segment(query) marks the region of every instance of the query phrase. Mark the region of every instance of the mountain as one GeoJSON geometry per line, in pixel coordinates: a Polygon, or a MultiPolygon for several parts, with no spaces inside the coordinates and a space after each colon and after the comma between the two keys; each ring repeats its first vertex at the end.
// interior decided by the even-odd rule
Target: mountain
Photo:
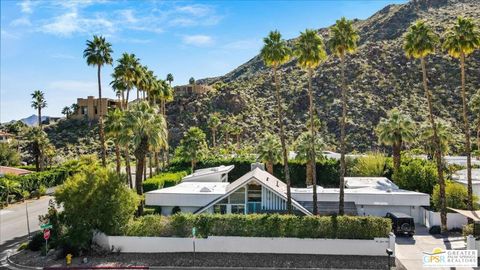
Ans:
{"type": "MultiPolygon", "coordinates": [[[[34,114],[31,115],[31,116],[18,120],[24,123],[29,126],[39,125],[38,124],[38,116],[34,114]]],[[[50,118],[49,116],[42,116],[42,122],[50,118]]]]}
{"type": "MultiPolygon", "coordinates": [[[[419,61],[407,59],[402,49],[403,35],[411,23],[418,19],[424,19],[434,26],[437,33],[443,33],[459,15],[476,19],[480,18],[480,0],[417,0],[398,5],[389,5],[365,20],[355,20],[354,24],[360,35],[358,50],[354,55],[348,55],[346,62],[346,72],[348,87],[348,117],[347,132],[348,150],[371,151],[379,148],[374,129],[378,122],[391,109],[397,107],[416,121],[425,122],[427,113],[426,101],[421,83],[422,78],[419,61]]],[[[235,124],[242,125],[244,138],[255,142],[263,131],[278,132],[276,122],[273,80],[270,69],[265,67],[259,54],[223,76],[199,80],[198,83],[213,85],[218,90],[205,94],[178,98],[167,107],[173,145],[178,142],[183,132],[190,126],[199,126],[208,132],[207,119],[210,112],[219,111],[227,118],[229,114],[236,117],[235,124]]],[[[434,97],[435,114],[450,125],[454,133],[461,134],[461,122],[460,73],[458,60],[450,58],[445,52],[439,50],[427,59],[429,85],[434,97]]],[[[335,150],[339,135],[339,119],[341,112],[340,93],[339,60],[329,54],[328,60],[316,70],[313,80],[316,108],[323,125],[322,132],[330,149],[335,150]]],[[[286,114],[287,134],[291,142],[306,128],[308,96],[306,72],[297,67],[294,58],[281,68],[282,92],[286,114]]],[[[468,57],[466,62],[467,90],[472,93],[480,89],[480,52],[478,51],[468,57]]],[[[318,29],[324,40],[328,41],[329,28],[318,29]]],[[[296,40],[288,40],[289,45],[293,45],[296,40]]],[[[461,150],[454,147],[453,151],[461,150]]]]}

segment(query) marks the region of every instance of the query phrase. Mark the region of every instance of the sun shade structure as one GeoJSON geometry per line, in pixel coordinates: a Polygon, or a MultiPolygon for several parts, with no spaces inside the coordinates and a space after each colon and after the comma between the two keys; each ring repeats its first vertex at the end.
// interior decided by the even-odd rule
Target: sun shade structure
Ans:
{"type": "Polygon", "coordinates": [[[480,210],[473,211],[469,210],[464,210],[452,208],[448,207],[448,209],[458,213],[466,217],[471,219],[476,222],[480,222],[480,210]]]}

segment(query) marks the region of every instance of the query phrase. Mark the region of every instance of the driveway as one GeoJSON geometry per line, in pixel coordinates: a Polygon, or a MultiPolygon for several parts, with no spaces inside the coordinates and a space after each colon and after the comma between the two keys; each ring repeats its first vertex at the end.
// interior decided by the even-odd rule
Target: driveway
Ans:
{"type": "MultiPolygon", "coordinates": [[[[465,249],[466,245],[463,236],[457,236],[443,237],[439,235],[433,236],[428,233],[428,229],[424,226],[416,224],[416,234],[413,238],[400,236],[396,238],[396,245],[395,249],[397,262],[399,261],[404,266],[397,265],[397,269],[433,269],[431,268],[423,268],[423,252],[432,252],[433,248],[452,249],[458,250],[465,249]]],[[[436,268],[434,269],[472,269],[474,268],[436,268]]]]}

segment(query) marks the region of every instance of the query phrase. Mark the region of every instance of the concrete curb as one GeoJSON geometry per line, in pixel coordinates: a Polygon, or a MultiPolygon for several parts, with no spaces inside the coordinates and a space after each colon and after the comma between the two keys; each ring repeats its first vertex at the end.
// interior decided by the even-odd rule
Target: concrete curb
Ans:
{"type": "MultiPolygon", "coordinates": [[[[38,267],[26,266],[18,264],[14,262],[10,259],[10,256],[8,256],[6,260],[7,264],[16,268],[21,269],[37,270],[41,270],[44,268],[42,267],[38,267]]],[[[16,254],[11,254],[13,255],[17,254],[15,253],[16,254]]]]}

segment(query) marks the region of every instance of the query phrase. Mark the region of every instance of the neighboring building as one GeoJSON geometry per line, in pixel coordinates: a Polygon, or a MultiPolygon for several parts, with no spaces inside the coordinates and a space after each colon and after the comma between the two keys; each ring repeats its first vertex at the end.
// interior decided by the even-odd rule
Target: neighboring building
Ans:
{"type": "Polygon", "coordinates": [[[12,138],[13,140],[14,135],[3,131],[0,131],[0,143],[7,143],[11,142],[12,138]]]}
{"type": "MultiPolygon", "coordinates": [[[[473,194],[474,194],[480,197],[480,169],[473,169],[472,167],[472,188],[473,194]]],[[[466,188],[468,187],[467,178],[467,169],[461,169],[463,170],[456,171],[452,176],[452,180],[462,185],[466,188]]]]}
{"type": "Polygon", "coordinates": [[[212,90],[214,89],[212,87],[207,85],[193,84],[187,84],[189,85],[175,86],[174,89],[174,93],[178,95],[185,95],[198,94],[202,94],[212,90]]]}
{"type": "Polygon", "coordinates": [[[97,120],[100,115],[100,107],[101,105],[101,110],[103,117],[107,114],[110,109],[116,108],[120,106],[120,102],[117,100],[106,98],[102,98],[100,102],[100,100],[92,96],[88,96],[87,99],[81,98],[77,98],[78,111],[74,112],[71,117],[75,119],[80,119],[97,120]]]}
{"type": "MultiPolygon", "coordinates": [[[[286,192],[286,184],[272,175],[256,166],[252,166],[252,170],[238,179],[231,183],[219,181],[217,175],[209,181],[202,177],[201,182],[185,181],[175,186],[145,193],[146,205],[161,206],[163,215],[171,215],[173,207],[179,207],[182,212],[201,213],[285,213],[287,197],[286,192]]],[[[388,212],[402,212],[411,216],[417,221],[422,221],[421,206],[429,206],[431,197],[427,194],[399,189],[396,185],[386,178],[380,177],[346,177],[345,200],[345,213],[352,215],[365,215],[384,216],[388,212]]],[[[324,188],[319,185],[317,189],[318,197],[318,209],[320,214],[333,214],[338,212],[338,206],[339,188],[324,188]]],[[[295,213],[303,215],[312,215],[313,208],[312,199],[312,187],[306,188],[292,188],[292,205],[295,213]]],[[[186,179],[190,178],[195,176],[187,176],[186,179]]]]}
{"type": "Polygon", "coordinates": [[[182,182],[228,182],[228,173],[232,170],[234,169],[234,165],[226,166],[220,165],[222,166],[217,167],[201,169],[197,169],[194,173],[186,176],[182,179],[182,182]]]}
{"type": "Polygon", "coordinates": [[[33,172],[28,170],[16,168],[14,167],[0,166],[0,176],[2,176],[6,174],[10,174],[19,176],[20,175],[26,175],[31,173],[33,172]]]}

